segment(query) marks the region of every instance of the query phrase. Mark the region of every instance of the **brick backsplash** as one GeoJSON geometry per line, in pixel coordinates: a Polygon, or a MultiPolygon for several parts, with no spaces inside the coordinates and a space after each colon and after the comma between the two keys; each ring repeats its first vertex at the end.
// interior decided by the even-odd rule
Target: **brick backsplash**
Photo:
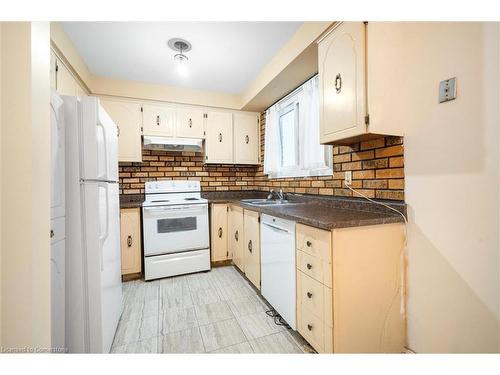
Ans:
{"type": "MultiPolygon", "coordinates": [[[[269,179],[263,173],[263,165],[259,166],[255,176],[256,190],[282,189],[286,192],[309,194],[344,196],[353,196],[352,191],[345,187],[343,182],[345,171],[352,171],[352,187],[370,198],[374,198],[404,201],[404,150],[402,137],[393,137],[387,136],[346,146],[333,146],[333,176],[269,179]]],[[[265,113],[261,113],[261,155],[263,160],[264,151],[265,119],[265,113]]]]}
{"type": "Polygon", "coordinates": [[[180,179],[200,180],[203,191],[255,190],[253,183],[256,170],[256,166],[208,165],[203,164],[203,152],[179,152],[148,150],[143,150],[143,162],[119,162],[120,194],[133,194],[144,193],[144,183],[148,181],[180,179]]]}
{"type": "MultiPolygon", "coordinates": [[[[144,182],[153,180],[184,179],[200,180],[203,191],[269,190],[282,188],[286,192],[342,196],[353,196],[352,192],[343,186],[344,172],[349,170],[353,172],[353,187],[369,197],[394,200],[404,200],[404,174],[403,139],[399,137],[383,137],[347,146],[337,146],[333,148],[334,171],[333,176],[269,179],[263,173],[263,166],[227,165],[204,165],[202,153],[143,150],[143,162],[137,163],[119,162],[120,194],[131,194],[144,193],[144,182]]],[[[265,114],[261,114],[261,160],[263,160],[264,142],[265,114]]]]}

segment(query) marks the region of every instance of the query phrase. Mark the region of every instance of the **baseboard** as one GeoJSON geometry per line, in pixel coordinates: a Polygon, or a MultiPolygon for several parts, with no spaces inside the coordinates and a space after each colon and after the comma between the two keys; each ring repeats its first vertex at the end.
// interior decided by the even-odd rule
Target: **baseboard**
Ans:
{"type": "Polygon", "coordinates": [[[232,261],[233,260],[225,260],[221,261],[211,261],[211,267],[216,267],[229,266],[233,264],[232,261]]]}

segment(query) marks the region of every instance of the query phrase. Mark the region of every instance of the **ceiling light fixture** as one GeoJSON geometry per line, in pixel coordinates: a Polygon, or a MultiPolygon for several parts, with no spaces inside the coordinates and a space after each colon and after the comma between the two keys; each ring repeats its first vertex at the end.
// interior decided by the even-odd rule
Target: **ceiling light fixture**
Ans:
{"type": "Polygon", "coordinates": [[[178,38],[171,38],[167,43],[170,48],[178,53],[174,54],[174,59],[177,63],[177,68],[178,74],[185,77],[188,73],[187,63],[189,59],[184,53],[190,51],[192,47],[190,43],[184,39],[178,38]]]}

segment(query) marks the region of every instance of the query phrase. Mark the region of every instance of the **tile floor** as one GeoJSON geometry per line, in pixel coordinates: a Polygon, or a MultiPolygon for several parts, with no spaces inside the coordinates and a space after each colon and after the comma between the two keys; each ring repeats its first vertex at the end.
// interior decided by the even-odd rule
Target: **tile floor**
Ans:
{"type": "Polygon", "coordinates": [[[275,324],[273,319],[264,312],[269,309],[265,302],[242,275],[233,266],[213,268],[210,272],[186,275],[148,282],[140,280],[123,283],[124,299],[124,310],[114,340],[112,353],[309,353],[314,351],[297,333],[275,324]]]}

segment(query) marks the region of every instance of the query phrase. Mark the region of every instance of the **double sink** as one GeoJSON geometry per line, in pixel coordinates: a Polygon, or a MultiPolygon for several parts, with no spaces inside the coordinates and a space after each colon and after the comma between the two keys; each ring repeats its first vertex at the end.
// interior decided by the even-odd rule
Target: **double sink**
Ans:
{"type": "Polygon", "coordinates": [[[240,201],[245,204],[256,206],[286,205],[290,205],[297,204],[287,200],[283,200],[275,199],[277,200],[271,199],[244,199],[240,201]]]}

